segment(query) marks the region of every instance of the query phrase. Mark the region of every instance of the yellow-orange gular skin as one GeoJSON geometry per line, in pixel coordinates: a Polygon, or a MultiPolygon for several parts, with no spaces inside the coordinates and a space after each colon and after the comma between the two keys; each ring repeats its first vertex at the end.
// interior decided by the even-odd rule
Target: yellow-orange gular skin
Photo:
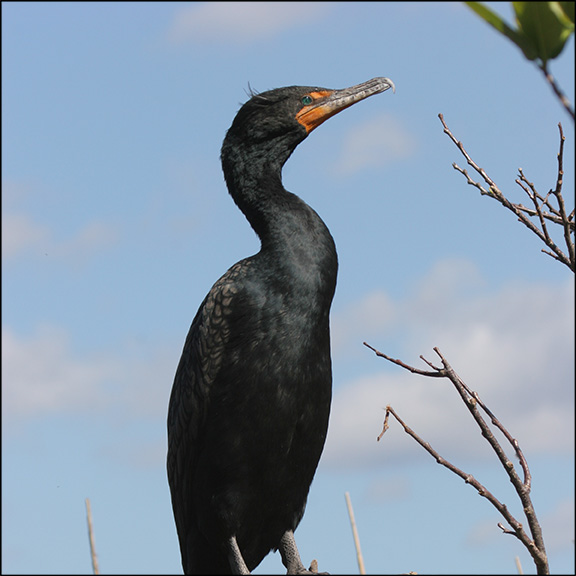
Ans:
{"type": "Polygon", "coordinates": [[[299,123],[305,127],[308,134],[326,120],[344,108],[336,109],[328,104],[322,104],[334,91],[325,90],[312,92],[308,94],[314,101],[310,104],[305,106],[296,114],[296,118],[299,123]]]}

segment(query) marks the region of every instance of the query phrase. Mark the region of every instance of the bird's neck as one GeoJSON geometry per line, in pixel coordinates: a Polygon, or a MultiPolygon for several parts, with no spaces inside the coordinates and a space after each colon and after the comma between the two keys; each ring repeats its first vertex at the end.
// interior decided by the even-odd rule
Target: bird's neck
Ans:
{"type": "Polygon", "coordinates": [[[271,260],[300,268],[307,267],[327,274],[329,283],[335,282],[337,263],[336,251],[332,237],[327,227],[315,211],[297,196],[285,190],[281,177],[282,162],[270,162],[270,156],[260,161],[242,162],[239,158],[229,161],[223,156],[223,169],[230,194],[259,237],[262,243],[261,254],[276,255],[271,260]]]}

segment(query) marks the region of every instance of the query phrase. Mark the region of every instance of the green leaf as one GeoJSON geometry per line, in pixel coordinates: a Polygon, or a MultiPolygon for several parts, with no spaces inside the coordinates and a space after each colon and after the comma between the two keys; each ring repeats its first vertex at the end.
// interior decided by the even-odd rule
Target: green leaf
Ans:
{"type": "Polygon", "coordinates": [[[526,58],[530,60],[535,60],[538,56],[537,51],[531,40],[524,35],[522,31],[513,29],[496,13],[486,6],[479,2],[465,2],[466,5],[489,24],[517,45],[523,52],[526,58]]]}
{"type": "Polygon", "coordinates": [[[552,4],[558,4],[560,7],[565,17],[573,24],[575,19],[575,10],[576,2],[558,2],[552,4]]]}
{"type": "Polygon", "coordinates": [[[558,2],[512,2],[514,9],[519,30],[530,42],[535,47],[537,56],[544,64],[549,60],[558,56],[564,48],[566,42],[574,30],[574,25],[566,15],[558,2]]]}
{"type": "Polygon", "coordinates": [[[526,58],[530,60],[540,59],[545,66],[547,61],[556,57],[561,53],[568,39],[574,31],[574,2],[512,2],[516,18],[517,29],[513,28],[488,7],[479,2],[466,2],[464,3],[489,24],[517,45],[523,52],[526,58]]]}

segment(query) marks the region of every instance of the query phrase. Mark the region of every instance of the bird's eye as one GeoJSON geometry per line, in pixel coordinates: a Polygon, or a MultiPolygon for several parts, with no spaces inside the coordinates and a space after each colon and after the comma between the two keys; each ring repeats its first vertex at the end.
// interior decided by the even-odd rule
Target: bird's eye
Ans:
{"type": "Polygon", "coordinates": [[[312,104],[313,100],[312,96],[306,95],[301,99],[302,104],[304,105],[308,105],[312,104]]]}

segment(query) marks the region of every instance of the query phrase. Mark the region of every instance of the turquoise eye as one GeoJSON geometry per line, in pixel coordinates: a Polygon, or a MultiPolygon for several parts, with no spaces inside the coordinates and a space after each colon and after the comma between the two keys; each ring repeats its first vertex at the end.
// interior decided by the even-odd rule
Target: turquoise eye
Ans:
{"type": "Polygon", "coordinates": [[[307,95],[301,99],[302,104],[304,105],[308,105],[312,104],[313,100],[313,99],[311,96],[307,95]]]}

